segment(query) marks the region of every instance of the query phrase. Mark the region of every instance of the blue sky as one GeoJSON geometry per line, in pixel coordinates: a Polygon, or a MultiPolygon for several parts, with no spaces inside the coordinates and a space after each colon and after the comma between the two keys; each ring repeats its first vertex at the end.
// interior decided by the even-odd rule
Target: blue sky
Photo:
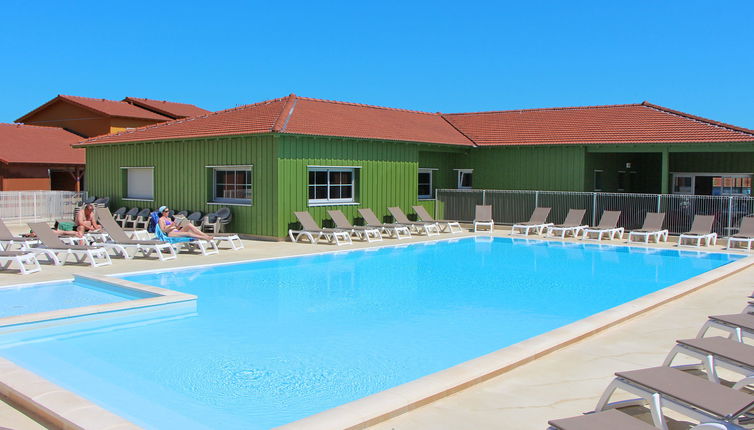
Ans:
{"type": "Polygon", "coordinates": [[[6,54],[0,73],[0,122],[10,122],[58,94],[121,99],[127,96],[188,102],[214,111],[295,93],[301,96],[347,101],[426,111],[457,112],[546,107],[649,102],[754,129],[754,1],[660,1],[418,2],[402,1],[258,2],[152,2],[69,1],[3,2],[0,35],[6,54]]]}

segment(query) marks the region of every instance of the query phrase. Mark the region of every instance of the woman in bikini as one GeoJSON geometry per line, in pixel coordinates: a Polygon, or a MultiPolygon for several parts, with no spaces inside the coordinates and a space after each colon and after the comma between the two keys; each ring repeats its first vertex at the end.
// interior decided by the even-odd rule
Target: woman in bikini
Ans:
{"type": "Polygon", "coordinates": [[[159,208],[159,226],[163,233],[170,237],[188,237],[205,240],[213,240],[213,237],[204,233],[191,223],[189,222],[184,222],[180,225],[176,222],[170,220],[169,215],[169,209],[166,205],[159,208]]]}

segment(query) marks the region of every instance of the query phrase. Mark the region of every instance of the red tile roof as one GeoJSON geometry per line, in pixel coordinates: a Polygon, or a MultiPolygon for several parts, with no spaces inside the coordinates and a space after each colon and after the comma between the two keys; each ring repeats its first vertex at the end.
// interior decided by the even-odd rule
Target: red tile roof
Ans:
{"type": "Polygon", "coordinates": [[[72,148],[71,145],[76,143],[82,138],[61,128],[0,123],[0,160],[6,163],[69,164],[85,164],[85,150],[72,148]]]}
{"type": "Polygon", "coordinates": [[[168,121],[170,118],[123,101],[117,101],[65,95],[58,95],[58,96],[18,119],[15,121],[22,123],[28,118],[52,104],[60,101],[70,103],[75,105],[98,113],[105,116],[144,119],[159,121],[168,121]]]}
{"type": "Polygon", "coordinates": [[[163,123],[87,139],[82,144],[93,144],[263,133],[280,133],[392,140],[469,146],[632,143],[731,142],[754,141],[754,131],[690,115],[647,103],[628,105],[601,106],[451,114],[439,114],[317,99],[291,96],[185,119],[163,123]]]}
{"type": "Polygon", "coordinates": [[[143,108],[171,118],[176,119],[207,114],[211,112],[191,104],[173,102],[147,99],[145,98],[137,98],[127,97],[122,101],[130,103],[143,108]]]}
{"type": "Polygon", "coordinates": [[[299,97],[290,96],[191,118],[169,122],[87,139],[82,144],[106,143],[229,135],[264,133],[282,133],[394,140],[473,146],[472,142],[458,132],[438,114],[299,97]]]}
{"type": "Polygon", "coordinates": [[[686,142],[725,142],[754,141],[754,131],[687,114],[645,102],[640,104],[540,109],[472,113],[447,114],[443,115],[453,125],[480,146],[517,145],[663,143],[686,142]]]}

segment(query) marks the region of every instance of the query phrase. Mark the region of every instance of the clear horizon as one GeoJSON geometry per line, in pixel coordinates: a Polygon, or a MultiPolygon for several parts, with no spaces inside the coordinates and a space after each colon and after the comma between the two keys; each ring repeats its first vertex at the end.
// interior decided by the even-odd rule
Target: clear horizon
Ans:
{"type": "Polygon", "coordinates": [[[132,2],[112,7],[86,0],[67,5],[46,1],[29,4],[11,0],[4,7],[5,22],[0,34],[10,54],[2,72],[0,122],[11,122],[60,94],[119,100],[129,96],[189,103],[214,111],[294,94],[301,96],[432,112],[461,112],[640,103],[644,101],[754,130],[754,32],[749,25],[754,14],[754,3],[741,0],[715,4],[698,1],[606,3],[587,1],[531,4],[477,3],[461,6],[453,2],[310,3],[286,2],[286,7],[238,2],[211,4],[199,2],[165,3],[132,2]]]}

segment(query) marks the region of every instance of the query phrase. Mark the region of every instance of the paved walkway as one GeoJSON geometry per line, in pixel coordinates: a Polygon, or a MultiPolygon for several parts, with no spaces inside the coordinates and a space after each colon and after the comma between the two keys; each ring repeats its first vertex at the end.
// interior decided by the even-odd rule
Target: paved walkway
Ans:
{"type": "MultiPolygon", "coordinates": [[[[592,409],[614,371],[659,365],[676,338],[693,337],[708,314],[740,312],[753,288],[750,280],[754,275],[754,268],[743,272],[558,351],[552,353],[491,380],[375,426],[374,429],[464,429],[545,429],[547,419],[569,416],[592,409]]],[[[218,256],[181,255],[175,261],[161,262],[154,259],[115,260],[112,266],[96,268],[76,264],[59,267],[43,265],[43,272],[26,276],[0,270],[0,286],[20,283],[70,279],[74,273],[109,274],[289,256],[384,245],[398,244],[394,239],[374,244],[356,243],[352,246],[313,245],[276,242],[245,241],[246,248],[238,251],[223,250],[218,256]]],[[[0,401],[0,426],[19,430],[44,428],[0,401]]],[[[494,234],[504,237],[509,230],[501,227],[494,234]]],[[[410,241],[425,241],[430,239],[418,236],[410,241]]],[[[453,237],[469,236],[474,233],[464,233],[453,237]]],[[[441,238],[451,237],[445,233],[441,238]]]]}

